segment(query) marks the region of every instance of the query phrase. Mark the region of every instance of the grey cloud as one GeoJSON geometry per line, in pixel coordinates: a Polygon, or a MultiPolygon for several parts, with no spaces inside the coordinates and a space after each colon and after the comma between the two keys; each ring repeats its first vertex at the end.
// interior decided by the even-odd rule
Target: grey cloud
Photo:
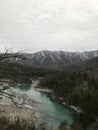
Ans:
{"type": "Polygon", "coordinates": [[[0,0],[0,48],[2,48],[5,46],[13,48],[15,50],[24,50],[24,49],[31,52],[36,51],[47,49],[55,50],[60,50],[60,49],[64,50],[73,51],[81,51],[91,49],[98,49],[98,4],[97,0],[68,0],[27,0],[0,0]]]}

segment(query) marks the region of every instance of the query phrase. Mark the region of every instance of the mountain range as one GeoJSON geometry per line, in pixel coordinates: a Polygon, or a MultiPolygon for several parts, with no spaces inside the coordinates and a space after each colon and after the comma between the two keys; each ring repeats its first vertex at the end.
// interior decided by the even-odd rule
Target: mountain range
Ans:
{"type": "Polygon", "coordinates": [[[42,51],[34,53],[28,54],[30,53],[22,53],[22,54],[25,58],[26,59],[17,58],[13,59],[15,60],[13,61],[27,66],[39,68],[57,68],[61,69],[61,68],[69,70],[73,70],[82,69],[88,68],[89,69],[93,67],[97,66],[98,56],[98,50],[94,51],[77,52],[73,52],[59,51],[51,51],[46,50],[42,51]]]}

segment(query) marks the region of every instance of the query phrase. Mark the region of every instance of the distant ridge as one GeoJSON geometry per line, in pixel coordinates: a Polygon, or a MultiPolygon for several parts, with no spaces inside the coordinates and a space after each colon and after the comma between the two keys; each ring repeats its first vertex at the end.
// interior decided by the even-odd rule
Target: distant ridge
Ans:
{"type": "Polygon", "coordinates": [[[78,69],[83,65],[81,64],[85,64],[86,66],[87,62],[91,62],[89,61],[91,60],[98,57],[98,50],[94,51],[77,52],[73,52],[59,51],[53,51],[43,50],[45,51],[41,51],[34,53],[29,53],[31,54],[26,53],[22,54],[28,59],[30,59],[30,60],[14,59],[14,63],[15,62],[28,66],[30,66],[40,68],[59,68],[70,69],[74,68],[78,69]]]}

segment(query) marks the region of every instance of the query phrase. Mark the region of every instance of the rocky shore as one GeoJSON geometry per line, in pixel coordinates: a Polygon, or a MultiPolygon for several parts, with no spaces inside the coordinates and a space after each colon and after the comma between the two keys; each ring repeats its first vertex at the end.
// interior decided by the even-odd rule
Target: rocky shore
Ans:
{"type": "Polygon", "coordinates": [[[20,130],[20,128],[24,129],[25,130],[32,130],[35,126],[35,122],[40,119],[40,114],[37,113],[33,108],[37,106],[39,104],[25,94],[21,94],[17,92],[17,89],[12,87],[9,85],[11,82],[6,80],[2,80],[0,83],[0,130],[12,130],[12,129],[16,130],[20,130]]]}
{"type": "Polygon", "coordinates": [[[62,97],[57,98],[53,92],[53,90],[50,90],[50,89],[39,86],[35,88],[37,89],[35,90],[47,93],[47,95],[50,99],[52,102],[57,102],[57,103],[62,105],[63,106],[67,107],[74,110],[75,112],[80,113],[82,112],[80,108],[81,107],[75,106],[70,105],[65,102],[64,102],[62,97]]]}

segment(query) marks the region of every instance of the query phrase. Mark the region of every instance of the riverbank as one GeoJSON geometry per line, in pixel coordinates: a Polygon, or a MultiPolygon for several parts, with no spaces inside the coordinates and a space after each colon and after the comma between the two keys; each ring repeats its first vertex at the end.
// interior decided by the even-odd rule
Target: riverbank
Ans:
{"type": "Polygon", "coordinates": [[[19,87],[16,83],[16,86],[13,87],[11,86],[7,83],[2,83],[4,84],[0,85],[0,104],[11,105],[13,104],[17,107],[21,107],[22,108],[26,106],[32,107],[32,108],[38,104],[38,103],[28,96],[29,95],[19,93],[17,90],[18,86],[19,87]]]}
{"type": "Polygon", "coordinates": [[[73,110],[78,113],[82,113],[82,111],[80,107],[78,106],[74,106],[70,105],[65,102],[64,102],[62,98],[57,99],[54,95],[50,96],[52,95],[47,95],[51,97],[50,98],[51,100],[60,104],[65,107],[67,107],[73,110]]]}
{"type": "Polygon", "coordinates": [[[63,98],[59,97],[60,98],[56,98],[55,93],[54,95],[53,90],[50,89],[45,87],[38,86],[34,88],[38,91],[47,93],[47,95],[50,99],[51,101],[56,102],[59,104],[60,104],[65,107],[67,107],[73,110],[78,113],[81,113],[82,112],[80,108],[77,106],[78,107],[70,105],[66,104],[67,103],[63,101],[63,98]]]}
{"type": "Polygon", "coordinates": [[[40,116],[40,114],[38,114],[35,110],[36,107],[38,107],[38,103],[28,96],[29,95],[19,93],[16,88],[18,87],[13,87],[9,86],[9,83],[8,83],[3,80],[0,84],[0,130],[2,129],[3,130],[14,128],[12,129],[16,130],[20,130],[21,128],[25,130],[32,130],[35,125],[36,121],[39,120],[40,116]]]}

